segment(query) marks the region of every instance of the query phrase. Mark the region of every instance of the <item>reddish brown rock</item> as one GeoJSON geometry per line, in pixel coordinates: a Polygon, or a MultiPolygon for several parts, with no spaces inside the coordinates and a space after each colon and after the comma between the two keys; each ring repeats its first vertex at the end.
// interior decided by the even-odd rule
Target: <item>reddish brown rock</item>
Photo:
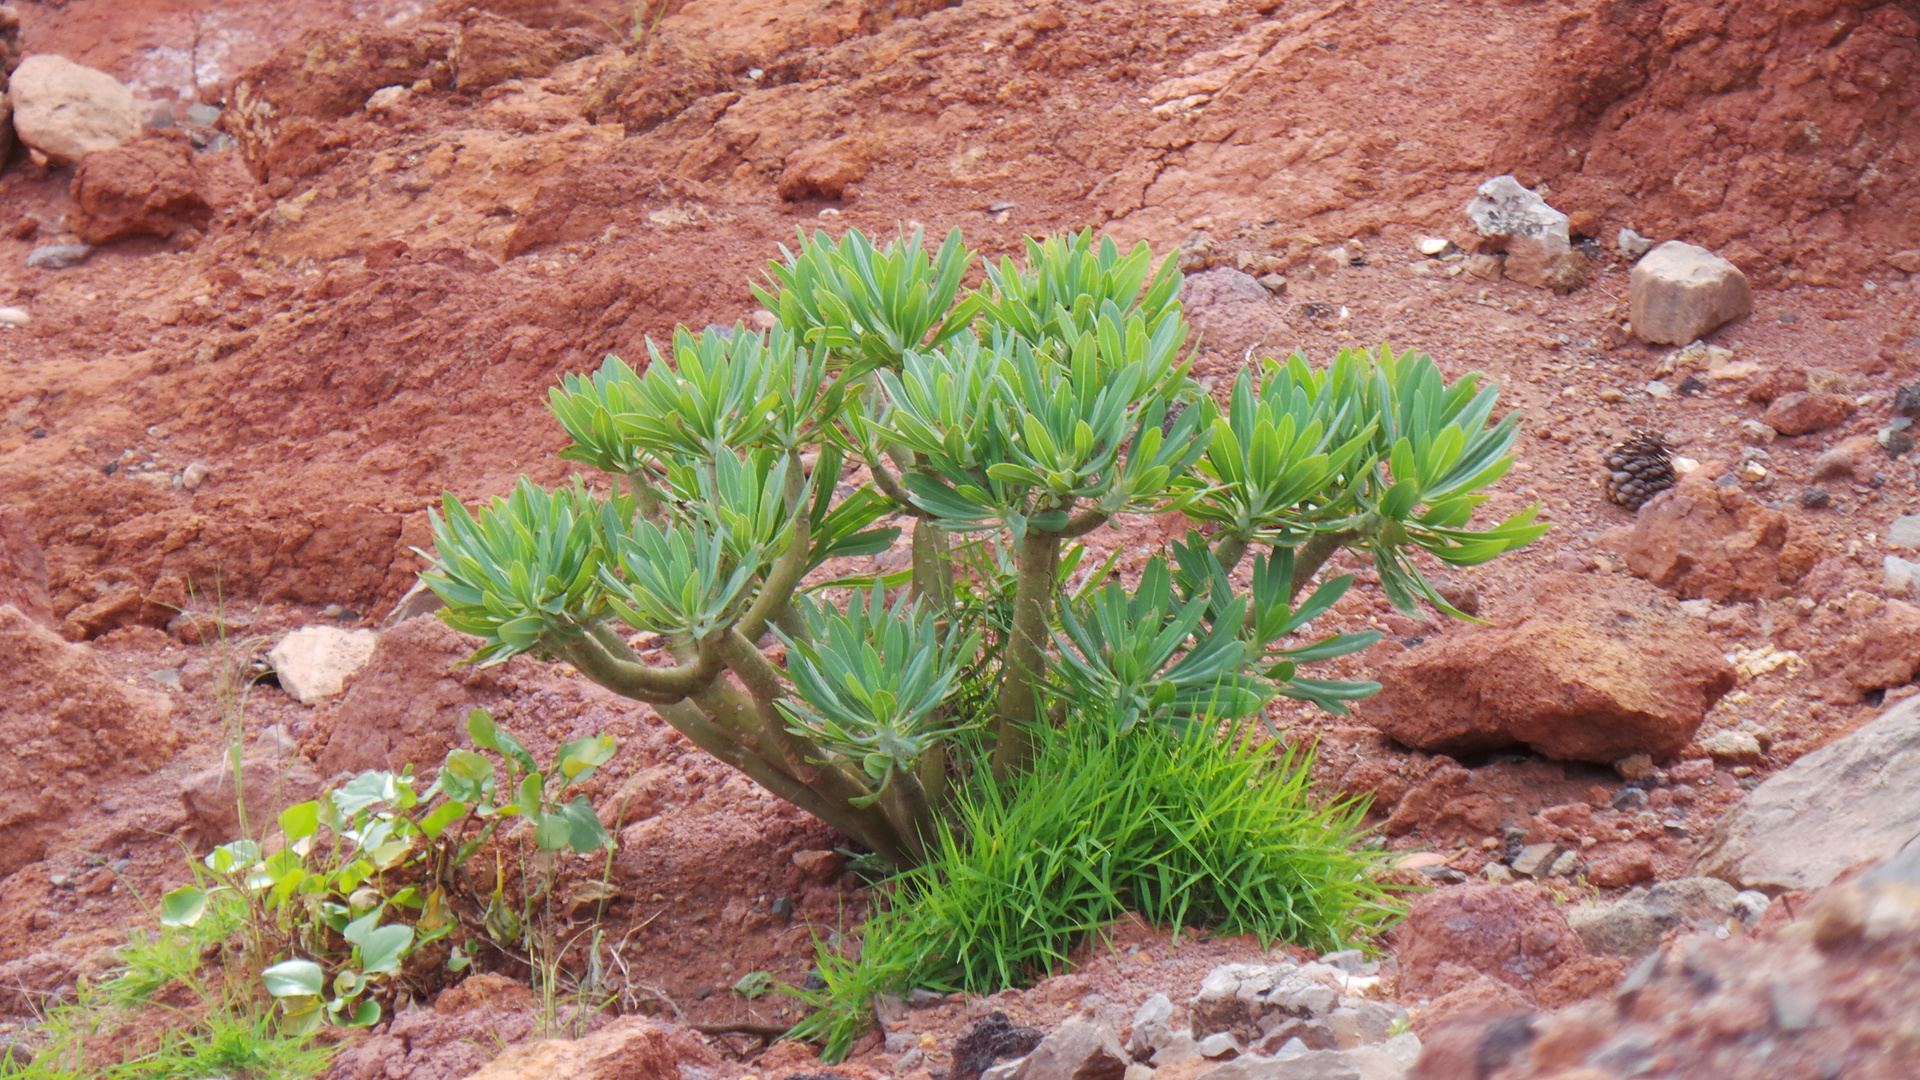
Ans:
{"type": "Polygon", "coordinates": [[[1786,395],[1807,390],[1808,381],[1804,369],[1773,368],[1765,372],[1750,385],[1746,394],[1747,400],[1758,403],[1770,403],[1786,395]]]}
{"type": "Polygon", "coordinates": [[[155,133],[109,149],[88,153],[76,170],[71,191],[74,207],[69,219],[74,233],[89,244],[105,244],[142,234],[165,238],[186,229],[205,230],[213,213],[192,145],[183,138],[155,133]]]}
{"type": "Polygon", "coordinates": [[[1284,308],[1263,285],[1247,273],[1226,266],[1188,275],[1182,291],[1183,305],[1204,349],[1224,354],[1237,365],[1250,348],[1258,355],[1283,354],[1292,330],[1284,318],[1284,308]]]}
{"type": "Polygon", "coordinates": [[[1705,713],[1734,683],[1735,674],[1712,640],[1699,632],[1671,598],[1642,582],[1613,576],[1552,574],[1486,626],[1461,628],[1388,660],[1377,674],[1384,690],[1358,707],[1363,720],[1400,742],[1428,751],[1452,754],[1492,751],[1526,745],[1551,758],[1608,763],[1638,752],[1669,759],[1687,746],[1705,713]]]}
{"type": "Polygon", "coordinates": [[[593,52],[597,43],[594,34],[581,30],[550,31],[533,28],[493,13],[470,10],[455,36],[450,58],[455,89],[465,92],[477,91],[509,80],[541,76],[562,63],[593,52]]]}
{"type": "Polygon", "coordinates": [[[1795,392],[1779,397],[1771,403],[1763,415],[1762,421],[1782,435],[1797,436],[1825,430],[1844,422],[1854,411],[1853,401],[1843,396],[1829,393],[1795,392]]]}
{"type": "Polygon", "coordinates": [[[1631,572],[1683,598],[1705,598],[1719,603],[1784,597],[1820,558],[1819,537],[1795,529],[1786,514],[1766,508],[1737,488],[1720,488],[1703,468],[1683,478],[1674,488],[1660,494],[1640,510],[1629,530],[1610,533],[1603,539],[1622,553],[1631,572]]]}
{"type": "Polygon", "coordinates": [[[643,134],[674,116],[696,100],[722,91],[728,83],[727,76],[699,38],[659,29],[631,48],[627,56],[603,68],[584,98],[583,109],[591,123],[621,123],[629,135],[643,134]]]}
{"type": "Polygon", "coordinates": [[[1588,880],[1604,889],[1635,884],[1653,879],[1654,871],[1650,855],[1644,851],[1629,849],[1608,856],[1595,862],[1588,871],[1588,880]]]}
{"type": "Polygon", "coordinates": [[[1839,676],[1858,694],[1905,685],[1920,672],[1920,607],[1900,600],[1889,600],[1880,612],[1863,621],[1849,621],[1840,640],[1819,652],[1827,659],[1840,662],[1839,676]]]}
{"type": "Polygon", "coordinates": [[[190,825],[199,833],[202,850],[249,835],[256,840],[271,830],[282,809],[318,796],[320,789],[319,778],[311,764],[300,758],[250,754],[244,760],[240,777],[247,817],[242,828],[231,767],[224,762],[189,775],[181,781],[181,800],[190,825]]]}
{"type": "Polygon", "coordinates": [[[1528,1002],[1554,1008],[1603,989],[1619,966],[1594,959],[1545,891],[1534,885],[1461,885],[1417,897],[1397,933],[1395,952],[1401,993],[1435,998],[1466,988],[1482,975],[1514,989],[1528,1002]]]}
{"type": "Polygon", "coordinates": [[[813,197],[839,200],[847,187],[865,177],[869,166],[868,150],[864,140],[854,135],[831,140],[805,144],[789,154],[776,188],[781,198],[789,201],[813,197]]]}
{"type": "Polygon", "coordinates": [[[41,548],[32,535],[25,515],[18,508],[0,503],[0,605],[11,605],[33,620],[51,626],[53,621],[47,588],[48,581],[46,561],[41,548]]]}
{"type": "Polygon", "coordinates": [[[451,86],[451,69],[446,59],[454,41],[450,27],[427,23],[391,28],[354,23],[336,23],[312,29],[239,77],[217,125],[232,136],[256,181],[295,180],[321,171],[344,155],[353,142],[352,135],[335,129],[334,122],[360,111],[374,90],[426,79],[442,89],[451,86]]]}
{"type": "Polygon", "coordinates": [[[99,796],[102,782],[130,771],[146,771],[165,763],[178,748],[179,738],[170,721],[171,704],[164,695],[130,686],[85,646],[70,644],[11,606],[0,606],[0,744],[10,749],[0,756],[0,790],[8,794],[0,803],[0,878],[44,856],[48,842],[68,825],[68,814],[99,796]]]}
{"type": "Polygon", "coordinates": [[[489,706],[499,697],[495,685],[498,669],[457,668],[477,647],[476,641],[449,628],[435,616],[422,616],[399,624],[382,633],[366,665],[332,711],[319,720],[323,733],[315,759],[323,776],[374,769],[399,769],[409,763],[421,768],[436,767],[457,739],[464,746],[466,717],[473,708],[489,706]]]}

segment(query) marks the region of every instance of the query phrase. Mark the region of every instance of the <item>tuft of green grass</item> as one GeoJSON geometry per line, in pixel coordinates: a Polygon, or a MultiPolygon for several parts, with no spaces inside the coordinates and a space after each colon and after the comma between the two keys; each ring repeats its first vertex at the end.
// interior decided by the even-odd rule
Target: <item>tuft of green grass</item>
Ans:
{"type": "Polygon", "coordinates": [[[1379,874],[1383,857],[1364,836],[1364,802],[1321,800],[1308,787],[1312,751],[1274,748],[1237,725],[1223,738],[1203,724],[1181,734],[1146,726],[1122,733],[1088,721],[1035,732],[1041,747],[1032,771],[1008,784],[983,783],[962,795],[927,864],[891,879],[887,897],[865,925],[854,956],[820,944],[817,961],[827,989],[805,997],[818,1008],[793,1034],[824,1041],[827,1060],[838,1060],[869,1024],[872,995],[914,988],[985,993],[1028,982],[1068,966],[1072,953],[1131,910],[1158,924],[1256,936],[1264,944],[1280,940],[1322,949],[1344,948],[1377,932],[1400,908],[1379,874]]]}

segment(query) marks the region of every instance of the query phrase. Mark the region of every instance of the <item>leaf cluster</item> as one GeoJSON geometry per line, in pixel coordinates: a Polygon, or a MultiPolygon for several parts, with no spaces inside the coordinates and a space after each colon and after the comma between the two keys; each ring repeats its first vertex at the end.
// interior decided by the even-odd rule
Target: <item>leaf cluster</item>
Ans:
{"type": "Polygon", "coordinates": [[[496,865],[491,896],[472,896],[467,864],[508,828],[520,824],[537,853],[609,851],[614,843],[584,794],[563,802],[566,790],[588,778],[618,750],[610,736],[592,736],[564,743],[544,771],[524,745],[483,710],[473,710],[467,728],[476,750],[452,749],[434,779],[423,788],[409,770],[366,772],[315,799],[289,806],[279,815],[275,850],[247,838],[220,845],[205,857],[199,881],[164,894],[158,911],[162,927],[189,928],[237,903],[250,923],[270,930],[271,950],[284,957],[260,971],[264,989],[278,1004],[283,1032],[308,1035],[324,1023],[361,1028],[378,1022],[400,985],[430,958],[455,973],[470,965],[475,941],[520,946],[532,918],[508,902],[505,876],[496,865]]]}

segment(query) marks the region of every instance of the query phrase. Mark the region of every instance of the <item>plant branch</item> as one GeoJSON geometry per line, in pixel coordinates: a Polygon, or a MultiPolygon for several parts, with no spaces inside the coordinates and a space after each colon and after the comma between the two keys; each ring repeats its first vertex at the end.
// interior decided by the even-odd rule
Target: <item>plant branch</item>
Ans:
{"type": "Polygon", "coordinates": [[[896,476],[887,466],[882,457],[875,457],[866,462],[877,487],[900,506],[903,512],[917,518],[926,519],[929,515],[912,501],[896,476]]]}
{"type": "Polygon", "coordinates": [[[1244,538],[1231,534],[1223,534],[1212,547],[1212,555],[1226,573],[1230,574],[1237,566],[1244,556],[1248,544],[1244,538]]]}
{"type": "Polygon", "coordinates": [[[787,608],[806,571],[810,548],[810,523],[804,507],[794,511],[792,539],[788,547],[775,561],[761,585],[755,600],[730,633],[738,633],[746,638],[750,645],[764,634],[769,623],[777,619],[787,608]]]}
{"type": "Polygon", "coordinates": [[[875,829],[875,820],[840,801],[826,798],[755,753],[749,751],[709,719],[703,710],[690,701],[684,701],[655,708],[673,727],[716,758],[736,768],[779,797],[803,809],[830,826],[866,844],[900,866],[914,865],[890,828],[875,829]]]}
{"type": "Polygon", "coordinates": [[[1328,559],[1359,535],[1350,529],[1337,532],[1316,534],[1296,550],[1295,565],[1288,598],[1291,603],[1312,580],[1328,559]]]}
{"type": "Polygon", "coordinates": [[[1060,538],[1069,539],[1077,538],[1098,528],[1109,520],[1112,515],[1099,511],[1090,509],[1073,516],[1056,535],[1060,538]]]}
{"type": "Polygon", "coordinates": [[[585,632],[557,642],[547,642],[553,651],[565,658],[592,681],[623,696],[656,705],[664,705],[681,700],[709,686],[719,674],[723,666],[717,650],[703,645],[693,659],[670,668],[656,668],[644,663],[608,629],[598,623],[585,632]]]}

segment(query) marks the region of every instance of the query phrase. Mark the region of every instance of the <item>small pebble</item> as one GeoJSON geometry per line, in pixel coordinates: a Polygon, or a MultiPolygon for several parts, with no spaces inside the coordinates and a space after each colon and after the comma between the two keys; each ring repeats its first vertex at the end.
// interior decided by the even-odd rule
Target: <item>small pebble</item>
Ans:
{"type": "Polygon", "coordinates": [[[1810,488],[1802,493],[1799,497],[1799,502],[1802,507],[1812,509],[1821,509],[1829,507],[1832,503],[1832,495],[1823,488],[1810,488]]]}
{"type": "Polygon", "coordinates": [[[0,307],[0,326],[20,327],[28,325],[31,320],[29,313],[24,309],[17,307],[0,307]]]}
{"type": "Polygon", "coordinates": [[[75,244],[43,245],[35,248],[27,257],[26,266],[31,269],[64,269],[78,264],[86,260],[92,250],[88,244],[75,244]]]}

